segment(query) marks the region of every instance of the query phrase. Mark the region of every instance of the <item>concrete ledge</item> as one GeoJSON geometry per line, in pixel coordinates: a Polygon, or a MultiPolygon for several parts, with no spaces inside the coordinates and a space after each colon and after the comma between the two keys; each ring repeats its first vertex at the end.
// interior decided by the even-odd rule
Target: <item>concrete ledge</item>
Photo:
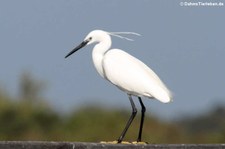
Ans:
{"type": "Polygon", "coordinates": [[[48,142],[28,141],[0,141],[0,149],[119,149],[123,148],[128,149],[225,149],[225,144],[156,144],[140,145],[136,145],[114,144],[106,144],[96,143],[76,142],[48,142]]]}

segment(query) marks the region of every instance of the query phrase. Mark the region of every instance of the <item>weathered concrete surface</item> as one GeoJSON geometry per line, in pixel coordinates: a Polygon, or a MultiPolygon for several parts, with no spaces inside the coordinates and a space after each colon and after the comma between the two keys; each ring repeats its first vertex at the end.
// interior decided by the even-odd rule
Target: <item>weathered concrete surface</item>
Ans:
{"type": "Polygon", "coordinates": [[[95,143],[75,142],[47,142],[27,141],[0,141],[0,149],[123,149],[121,148],[130,149],[225,149],[225,144],[156,144],[140,145],[136,145],[128,144],[130,145],[120,144],[107,144],[95,143]]]}

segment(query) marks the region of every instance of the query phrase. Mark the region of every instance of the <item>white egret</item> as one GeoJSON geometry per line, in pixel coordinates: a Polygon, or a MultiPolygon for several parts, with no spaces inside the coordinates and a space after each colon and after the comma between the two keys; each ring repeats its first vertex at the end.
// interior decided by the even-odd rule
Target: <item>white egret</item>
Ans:
{"type": "Polygon", "coordinates": [[[152,99],[156,99],[164,103],[167,103],[173,100],[170,92],[164,84],[154,72],[146,65],[142,62],[136,58],[125,52],[119,49],[109,49],[111,46],[111,39],[110,35],[116,36],[124,39],[131,40],[131,39],[119,35],[122,34],[133,34],[138,35],[140,34],[129,32],[108,32],[100,30],[94,30],[89,33],[86,37],[83,42],[66,55],[65,58],[66,58],[78,50],[87,45],[94,43],[96,43],[93,49],[92,54],[93,61],[96,69],[99,74],[104,78],[116,86],[123,91],[127,93],[129,99],[132,107],[132,113],[127,123],[125,128],[120,136],[117,141],[121,143],[137,112],[137,110],[133,101],[132,96],[138,97],[142,109],[141,112],[141,119],[138,138],[137,137],[137,142],[141,142],[143,124],[144,122],[144,116],[146,109],[142,101],[141,97],[147,97],[152,99]]]}

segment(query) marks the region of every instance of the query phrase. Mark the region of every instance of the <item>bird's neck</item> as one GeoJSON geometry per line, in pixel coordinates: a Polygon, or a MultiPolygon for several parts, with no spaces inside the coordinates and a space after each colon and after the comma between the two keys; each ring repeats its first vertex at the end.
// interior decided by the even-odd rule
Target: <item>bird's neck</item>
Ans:
{"type": "Polygon", "coordinates": [[[104,73],[102,64],[103,58],[105,54],[109,49],[111,46],[111,40],[105,40],[107,41],[103,41],[99,43],[96,45],[95,46],[92,52],[93,63],[94,63],[96,69],[100,75],[104,78],[104,73]]]}

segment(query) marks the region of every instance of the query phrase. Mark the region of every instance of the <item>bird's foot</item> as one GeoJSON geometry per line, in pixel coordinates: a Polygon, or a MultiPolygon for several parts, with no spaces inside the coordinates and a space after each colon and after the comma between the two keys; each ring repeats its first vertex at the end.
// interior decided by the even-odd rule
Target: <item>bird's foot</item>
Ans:
{"type": "Polygon", "coordinates": [[[133,142],[123,141],[119,143],[118,142],[117,140],[113,141],[102,141],[99,143],[106,144],[131,144],[144,145],[149,144],[147,142],[135,141],[133,142]]]}
{"type": "Polygon", "coordinates": [[[118,144],[118,141],[102,141],[99,143],[106,144],[118,144]]]}
{"type": "Polygon", "coordinates": [[[119,143],[118,142],[117,140],[113,141],[102,141],[99,143],[106,144],[133,144],[127,141],[123,141],[119,143]]]}
{"type": "Polygon", "coordinates": [[[133,144],[137,144],[140,145],[138,144],[143,145],[149,144],[147,142],[135,141],[131,143],[133,144]]]}

